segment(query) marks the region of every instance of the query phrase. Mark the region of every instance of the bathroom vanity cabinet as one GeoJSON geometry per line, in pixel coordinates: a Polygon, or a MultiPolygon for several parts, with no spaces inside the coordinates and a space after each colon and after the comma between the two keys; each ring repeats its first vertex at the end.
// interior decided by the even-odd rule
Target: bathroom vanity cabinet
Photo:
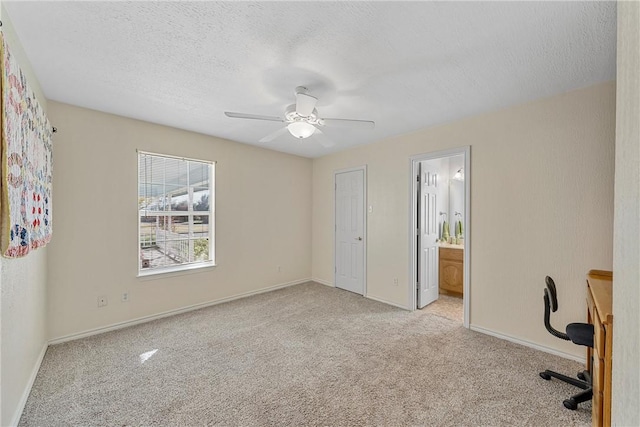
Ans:
{"type": "Polygon", "coordinates": [[[464,254],[464,250],[462,246],[455,245],[451,245],[447,247],[443,246],[439,247],[439,287],[441,292],[453,294],[458,296],[462,296],[463,292],[464,264],[463,265],[464,254]]]}

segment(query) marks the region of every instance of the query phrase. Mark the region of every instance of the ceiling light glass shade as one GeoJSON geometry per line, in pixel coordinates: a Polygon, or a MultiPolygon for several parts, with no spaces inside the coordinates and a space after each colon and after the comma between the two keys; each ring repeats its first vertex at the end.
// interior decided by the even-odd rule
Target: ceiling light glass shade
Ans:
{"type": "Polygon", "coordinates": [[[302,139],[310,137],[314,132],[315,128],[312,124],[302,121],[299,121],[291,123],[286,127],[289,131],[294,137],[302,139]]]}
{"type": "Polygon", "coordinates": [[[462,168],[460,168],[455,174],[453,177],[454,180],[463,181],[464,179],[464,169],[462,168]]]}

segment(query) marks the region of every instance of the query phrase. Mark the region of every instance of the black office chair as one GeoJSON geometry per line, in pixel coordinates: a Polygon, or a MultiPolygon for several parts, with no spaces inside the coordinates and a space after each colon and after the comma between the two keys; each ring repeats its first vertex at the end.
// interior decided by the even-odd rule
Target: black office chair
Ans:
{"type": "MultiPolygon", "coordinates": [[[[575,344],[593,347],[594,339],[594,328],[592,324],[582,323],[572,323],[566,326],[566,333],[563,333],[553,328],[550,323],[550,311],[556,312],[558,308],[556,289],[555,283],[551,277],[547,276],[545,280],[547,288],[544,291],[544,301],[545,305],[544,322],[546,329],[553,335],[564,340],[570,340],[575,344]]],[[[564,406],[569,409],[573,410],[577,409],[578,404],[592,399],[592,383],[590,371],[583,371],[577,374],[578,379],[566,376],[546,369],[544,372],[540,372],[540,376],[545,380],[549,380],[553,377],[582,389],[583,391],[563,401],[564,406]]]]}

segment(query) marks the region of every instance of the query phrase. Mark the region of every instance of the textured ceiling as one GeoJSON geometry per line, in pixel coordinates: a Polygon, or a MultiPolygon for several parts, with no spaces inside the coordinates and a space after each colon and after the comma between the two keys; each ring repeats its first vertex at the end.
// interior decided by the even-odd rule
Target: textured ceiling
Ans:
{"type": "Polygon", "coordinates": [[[266,147],[308,157],[316,157],[445,122],[609,80],[615,80],[616,2],[131,2],[3,2],[48,99],[266,147]],[[224,110],[282,117],[285,107],[294,102],[294,87],[304,85],[319,99],[317,109],[322,117],[375,120],[375,130],[322,129],[337,144],[328,150],[312,138],[298,141],[288,134],[265,145],[257,141],[283,124],[225,117],[224,110]]]}

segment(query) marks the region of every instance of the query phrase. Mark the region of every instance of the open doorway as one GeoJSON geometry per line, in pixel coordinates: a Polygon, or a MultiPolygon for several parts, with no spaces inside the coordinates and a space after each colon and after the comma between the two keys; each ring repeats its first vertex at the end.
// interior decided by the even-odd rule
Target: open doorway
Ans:
{"type": "Polygon", "coordinates": [[[465,327],[469,327],[469,308],[470,212],[470,147],[412,156],[410,164],[411,178],[411,231],[411,263],[410,301],[412,309],[422,309],[426,307],[448,310],[460,310],[461,320],[465,327]]]}

